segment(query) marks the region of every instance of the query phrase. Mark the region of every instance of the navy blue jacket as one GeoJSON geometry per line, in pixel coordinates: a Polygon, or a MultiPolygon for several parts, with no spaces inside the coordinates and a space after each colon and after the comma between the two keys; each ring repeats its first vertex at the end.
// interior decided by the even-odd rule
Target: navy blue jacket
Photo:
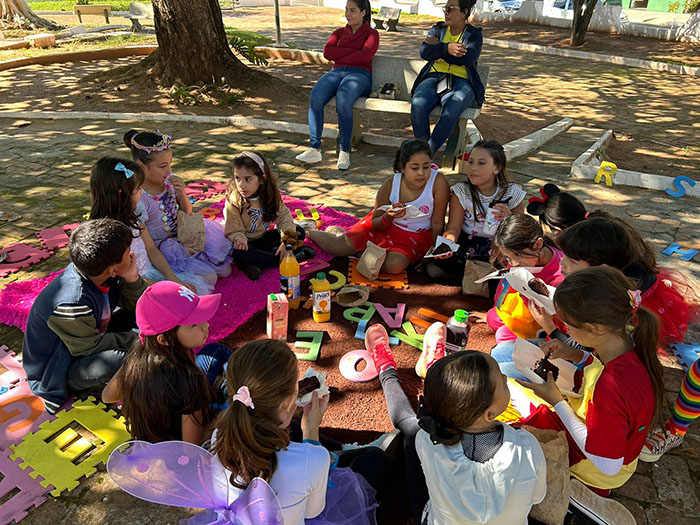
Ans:
{"type": "MultiPolygon", "coordinates": [[[[30,311],[23,346],[23,364],[32,392],[50,402],[59,405],[68,398],[67,375],[72,363],[81,356],[94,354],[109,348],[126,348],[136,337],[135,332],[105,333],[103,323],[104,294],[92,281],[79,273],[71,262],[62,274],[57,277],[39,294],[30,311]]],[[[142,279],[132,284],[117,278],[107,280],[110,313],[117,305],[133,311],[136,301],[146,286],[142,279]]]]}
{"type": "Polygon", "coordinates": [[[420,55],[424,60],[428,61],[419,74],[414,83],[411,93],[415,90],[416,86],[429,74],[434,61],[442,59],[447,63],[466,67],[468,75],[468,81],[475,95],[475,102],[477,107],[482,107],[484,100],[485,89],[478,74],[477,65],[483,43],[482,30],[467,24],[464,32],[461,41],[467,48],[466,54],[461,57],[454,57],[448,53],[448,43],[441,42],[447,30],[447,26],[444,22],[440,22],[429,29],[428,36],[433,36],[439,40],[439,44],[421,44],[420,55]]]}

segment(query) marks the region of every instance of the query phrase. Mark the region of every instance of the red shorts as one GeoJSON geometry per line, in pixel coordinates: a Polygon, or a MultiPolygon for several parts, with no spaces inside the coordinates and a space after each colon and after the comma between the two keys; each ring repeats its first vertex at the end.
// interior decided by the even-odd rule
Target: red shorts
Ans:
{"type": "Polygon", "coordinates": [[[381,231],[375,231],[372,227],[372,220],[373,212],[371,212],[346,232],[347,237],[354,243],[355,248],[358,252],[365,250],[368,240],[387,250],[399,253],[407,257],[412,265],[422,259],[432,245],[432,231],[428,230],[423,232],[410,232],[402,229],[392,223],[385,229],[381,231]]]}

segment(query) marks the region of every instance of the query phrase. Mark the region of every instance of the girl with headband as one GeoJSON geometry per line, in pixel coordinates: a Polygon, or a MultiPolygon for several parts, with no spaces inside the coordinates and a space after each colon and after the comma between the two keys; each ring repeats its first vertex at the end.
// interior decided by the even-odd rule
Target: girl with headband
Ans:
{"type": "Polygon", "coordinates": [[[141,210],[145,210],[144,219],[145,226],[156,246],[162,253],[169,265],[176,274],[184,273],[200,276],[209,284],[209,292],[219,279],[228,276],[231,270],[231,243],[225,238],[222,224],[212,220],[204,220],[205,240],[203,251],[193,252],[178,241],[178,216],[180,212],[187,215],[192,214],[192,206],[185,192],[184,181],[171,173],[172,153],[172,138],[159,132],[139,132],[131,129],[124,136],[124,143],[131,150],[132,158],[144,173],[143,191],[140,198],[141,210]]]}
{"type": "MultiPolygon", "coordinates": [[[[277,181],[271,172],[268,162],[259,154],[245,150],[233,160],[233,176],[228,185],[224,212],[225,220],[225,236],[234,244],[233,258],[240,270],[252,281],[259,279],[264,268],[278,267],[280,261],[279,256],[284,247],[281,241],[283,232],[298,232],[298,239],[302,240],[306,237],[304,230],[296,226],[289,211],[282,201],[277,181]],[[267,229],[274,222],[277,229],[267,229]]],[[[294,251],[297,260],[301,262],[315,256],[316,252],[310,246],[303,246],[294,251]]]]}

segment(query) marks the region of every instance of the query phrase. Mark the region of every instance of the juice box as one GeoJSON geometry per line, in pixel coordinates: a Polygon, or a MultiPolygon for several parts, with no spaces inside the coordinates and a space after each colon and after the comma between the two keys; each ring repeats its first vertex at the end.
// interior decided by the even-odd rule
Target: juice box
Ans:
{"type": "Polygon", "coordinates": [[[267,309],[268,313],[267,320],[267,337],[271,339],[286,340],[287,336],[289,304],[287,298],[284,294],[279,293],[277,294],[269,294],[267,302],[267,309]]]}

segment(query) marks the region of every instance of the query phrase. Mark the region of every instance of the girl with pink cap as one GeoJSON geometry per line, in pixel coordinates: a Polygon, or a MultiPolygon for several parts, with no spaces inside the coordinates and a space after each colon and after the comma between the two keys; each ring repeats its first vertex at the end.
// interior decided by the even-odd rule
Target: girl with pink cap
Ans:
{"type": "Polygon", "coordinates": [[[190,289],[170,281],[161,281],[147,288],[138,301],[136,307],[136,321],[140,331],[139,338],[128,352],[120,369],[103,391],[102,398],[105,403],[122,402],[122,411],[132,436],[137,439],[152,442],[182,440],[201,445],[205,438],[205,426],[213,420],[213,404],[225,400],[225,380],[221,375],[232,352],[226,346],[216,343],[206,345],[195,355],[193,351],[205,344],[208,334],[209,321],[215,314],[221,298],[220,294],[198,296],[190,289]]]}

